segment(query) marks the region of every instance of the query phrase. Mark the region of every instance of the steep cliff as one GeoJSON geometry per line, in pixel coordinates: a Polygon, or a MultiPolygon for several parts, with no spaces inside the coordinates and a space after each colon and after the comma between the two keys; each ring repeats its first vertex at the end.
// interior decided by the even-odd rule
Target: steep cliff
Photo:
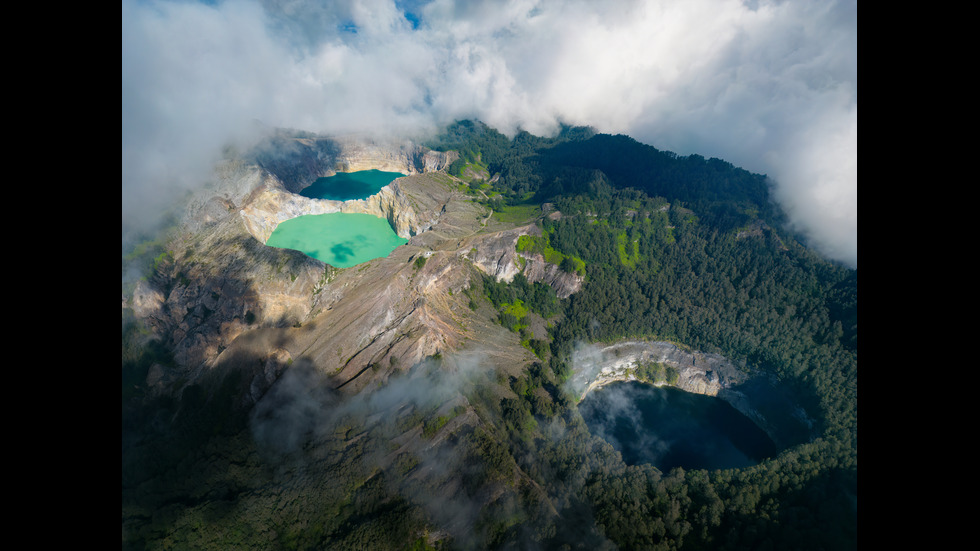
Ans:
{"type": "Polygon", "coordinates": [[[429,209],[436,205],[439,199],[424,192],[429,186],[405,181],[414,177],[407,177],[395,181],[381,189],[378,193],[365,199],[344,201],[308,198],[287,191],[275,181],[256,189],[253,197],[240,211],[249,232],[263,244],[281,222],[300,216],[341,212],[350,213],[367,213],[388,220],[394,231],[401,237],[408,238],[430,228],[437,218],[438,210],[434,213],[429,209]],[[411,200],[404,190],[407,186],[414,194],[411,200]]]}
{"type": "Polygon", "coordinates": [[[676,369],[676,381],[655,381],[656,386],[671,385],[688,392],[719,397],[761,427],[777,445],[784,447],[808,439],[812,422],[785,391],[767,376],[760,374],[750,375],[747,371],[736,366],[723,356],[696,351],[686,351],[672,343],[651,341],[627,341],[604,346],[583,345],[573,354],[573,374],[568,383],[571,392],[582,399],[590,392],[615,381],[638,380],[637,369],[642,363],[655,362],[676,369]]]}
{"type": "Polygon", "coordinates": [[[686,351],[670,342],[629,341],[605,346],[584,346],[578,349],[573,356],[574,374],[569,382],[575,395],[583,397],[589,392],[613,381],[630,380],[637,378],[630,372],[642,362],[654,362],[674,367],[678,372],[678,379],[672,385],[689,392],[714,396],[718,396],[747,379],[746,374],[720,355],[686,351]]]}
{"type": "Polygon", "coordinates": [[[547,262],[542,255],[517,251],[517,242],[521,235],[541,235],[541,229],[534,224],[530,224],[507,230],[491,233],[474,242],[471,258],[478,268],[500,281],[510,282],[519,273],[523,273],[530,283],[541,281],[553,287],[559,297],[566,298],[581,289],[584,278],[576,274],[562,271],[557,265],[547,262]]]}
{"type": "Polygon", "coordinates": [[[457,158],[456,152],[441,152],[433,151],[408,141],[379,141],[364,137],[298,137],[283,133],[279,133],[260,143],[245,155],[245,159],[276,177],[287,191],[297,193],[314,182],[317,178],[331,176],[339,172],[349,172],[374,169],[407,174],[419,174],[443,170],[457,158]]]}
{"type": "MultiPolygon", "coordinates": [[[[328,375],[336,388],[354,391],[441,352],[460,349],[464,341],[489,346],[507,365],[519,365],[530,358],[513,335],[491,321],[486,313],[475,315],[461,298],[480,269],[508,279],[516,272],[515,244],[518,235],[534,226],[489,233],[482,227],[489,214],[440,170],[452,156],[406,145],[391,148],[345,140],[299,138],[267,145],[256,163],[247,158],[228,160],[216,168],[212,182],[191,199],[179,232],[154,277],[140,284],[129,302],[136,316],[174,350],[175,367],[153,366],[148,382],[160,392],[174,391],[173,385],[186,385],[232,356],[255,357],[251,396],[256,400],[288,364],[302,359],[328,375]],[[299,215],[359,211],[387,219],[397,234],[411,240],[388,256],[349,269],[337,269],[298,252],[263,245],[278,223],[299,215]],[[341,202],[306,198],[291,191],[330,171],[328,167],[358,170],[373,168],[409,172],[367,199],[341,202]],[[472,256],[479,258],[500,255],[507,266],[492,267],[472,256]]],[[[536,268],[533,276],[558,282],[561,276],[536,268]]]]}

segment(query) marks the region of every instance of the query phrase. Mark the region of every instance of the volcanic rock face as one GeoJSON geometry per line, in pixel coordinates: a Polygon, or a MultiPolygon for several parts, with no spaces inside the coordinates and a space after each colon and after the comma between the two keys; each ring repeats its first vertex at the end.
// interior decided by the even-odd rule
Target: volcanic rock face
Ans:
{"type": "Polygon", "coordinates": [[[689,392],[715,396],[745,380],[746,375],[721,355],[685,351],[674,344],[667,342],[629,341],[603,347],[588,346],[578,349],[573,358],[574,374],[570,382],[576,395],[583,397],[589,392],[611,382],[636,379],[629,371],[641,362],[654,362],[671,366],[678,370],[678,380],[674,386],[689,392]]]}
{"type": "Polygon", "coordinates": [[[500,281],[510,282],[519,273],[523,273],[529,282],[543,281],[553,287],[560,298],[566,298],[581,289],[584,278],[575,274],[562,271],[557,265],[546,262],[542,255],[525,253],[516,251],[518,239],[523,235],[541,235],[541,229],[533,224],[491,234],[475,243],[471,258],[475,266],[500,281]]]}
{"type": "Polygon", "coordinates": [[[163,392],[176,390],[167,385],[189,383],[233,358],[249,358],[252,400],[259,398],[287,364],[303,360],[330,376],[335,388],[354,391],[444,351],[455,350],[475,336],[506,364],[519,365],[528,359],[512,333],[469,310],[464,292],[479,269],[508,281],[526,264],[529,279],[554,282],[564,295],[582,284],[536,258],[519,262],[515,249],[518,236],[538,229],[534,225],[487,232],[488,210],[461,191],[448,175],[430,170],[443,168],[453,156],[407,145],[390,148],[334,140],[302,138],[275,142],[253,154],[254,159],[231,159],[216,168],[212,182],[191,200],[179,234],[169,243],[169,256],[152,279],[140,285],[130,301],[137,317],[173,349],[176,368],[153,367],[149,382],[163,392]],[[296,251],[263,245],[280,222],[297,216],[332,212],[364,212],[387,219],[398,234],[411,240],[387,256],[351,268],[337,269],[296,251]],[[407,173],[368,199],[343,202],[305,198],[293,192],[335,168],[396,170],[407,173]]]}
{"type": "Polygon", "coordinates": [[[384,187],[376,194],[366,199],[342,201],[309,198],[288,192],[274,181],[268,182],[254,192],[253,196],[240,211],[248,230],[260,242],[265,243],[280,223],[298,216],[341,212],[346,213],[367,213],[388,220],[396,234],[406,239],[432,227],[438,217],[438,212],[432,212],[429,208],[437,206],[443,198],[427,193],[429,186],[422,183],[415,176],[399,179],[384,187]],[[412,198],[404,190],[405,186],[411,190],[412,198]]]}
{"type": "Polygon", "coordinates": [[[539,254],[530,255],[523,253],[518,253],[524,260],[524,267],[522,271],[529,282],[542,281],[554,288],[558,297],[565,298],[580,290],[584,281],[583,277],[573,273],[562,271],[558,265],[546,262],[543,256],[539,254]]]}
{"type": "Polygon", "coordinates": [[[332,176],[338,172],[349,172],[374,169],[391,172],[399,172],[410,175],[443,170],[457,158],[456,152],[439,152],[430,150],[409,142],[379,142],[351,137],[339,138],[317,137],[300,138],[287,136],[279,136],[267,140],[250,152],[247,159],[278,179],[284,189],[297,194],[320,177],[332,176]]]}
{"type": "Polygon", "coordinates": [[[348,172],[372,169],[416,175],[444,170],[456,157],[455,152],[436,152],[408,143],[386,143],[365,142],[350,138],[293,138],[289,139],[274,139],[256,148],[250,155],[256,161],[249,182],[253,184],[251,195],[243,204],[242,215],[251,234],[264,244],[281,221],[304,215],[340,212],[372,214],[388,220],[396,234],[406,239],[431,228],[446,198],[428,193],[429,186],[416,180],[414,185],[404,179],[398,179],[367,199],[346,201],[307,198],[296,194],[320,177],[331,176],[339,171],[348,172]]]}
{"type": "MultiPolygon", "coordinates": [[[[138,287],[133,299],[134,313],[173,348],[175,361],[192,375],[208,365],[233,341],[247,331],[267,326],[285,327],[305,319],[316,301],[312,291],[324,277],[325,265],[298,252],[265,247],[250,235],[237,211],[233,212],[195,232],[185,228],[169,246],[170,259],[162,264],[154,278],[138,287]]],[[[178,378],[183,374],[176,373],[159,378],[164,381],[178,378]]]]}

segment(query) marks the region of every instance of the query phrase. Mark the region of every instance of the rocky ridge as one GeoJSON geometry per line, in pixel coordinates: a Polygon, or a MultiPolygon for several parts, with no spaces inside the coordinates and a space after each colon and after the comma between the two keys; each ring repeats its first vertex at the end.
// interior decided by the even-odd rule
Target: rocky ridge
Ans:
{"type": "Polygon", "coordinates": [[[518,273],[523,273],[529,282],[543,281],[553,287],[560,298],[566,298],[581,289],[585,279],[577,274],[562,271],[557,265],[545,261],[543,255],[517,251],[517,241],[523,235],[541,236],[541,229],[533,223],[515,228],[494,233],[484,240],[477,242],[471,255],[474,265],[486,273],[493,276],[499,281],[511,282],[518,273]]]}
{"type": "Polygon", "coordinates": [[[384,187],[376,194],[365,199],[342,201],[309,198],[289,192],[279,185],[267,184],[256,190],[254,196],[240,212],[248,230],[260,242],[265,243],[281,222],[300,216],[341,212],[346,213],[367,213],[386,219],[399,237],[408,238],[431,228],[438,217],[423,206],[417,211],[418,202],[410,200],[402,188],[399,179],[384,187]]]}
{"type": "Polygon", "coordinates": [[[576,395],[582,398],[591,391],[615,381],[637,380],[630,370],[642,362],[655,362],[671,366],[678,370],[678,379],[674,386],[689,392],[713,396],[720,394],[745,380],[747,376],[721,355],[685,351],[673,343],[654,341],[627,341],[605,346],[581,346],[573,356],[573,375],[569,382],[576,395]]]}
{"type": "Polygon", "coordinates": [[[433,151],[408,141],[380,141],[365,137],[350,136],[338,137],[299,137],[277,134],[263,141],[244,156],[247,161],[274,175],[287,191],[297,193],[314,182],[317,178],[331,176],[339,172],[349,172],[373,169],[392,172],[399,172],[409,175],[440,171],[449,166],[458,156],[455,152],[441,152],[433,151]]]}
{"type": "Polygon", "coordinates": [[[148,382],[160,392],[173,391],[173,385],[185,385],[235,358],[250,357],[251,398],[256,401],[288,364],[307,361],[330,377],[338,389],[355,391],[433,356],[465,346],[487,346],[487,361],[515,366],[531,359],[512,333],[469,310],[462,296],[479,270],[508,281],[524,268],[530,281],[543,280],[555,285],[562,297],[579,288],[582,282],[537,258],[520,259],[515,251],[518,236],[538,229],[533,225],[495,231],[485,228],[491,214],[441,171],[452,156],[407,146],[386,150],[375,145],[356,147],[345,141],[299,138],[267,147],[262,155],[227,160],[216,168],[213,179],[190,202],[179,233],[168,246],[168,254],[154,277],[140,284],[129,302],[136,316],[173,348],[176,366],[153,366],[148,382]],[[385,218],[408,243],[387,256],[347,269],[336,269],[299,252],[263,245],[279,222],[296,216],[332,212],[364,212],[385,218]],[[323,175],[329,166],[355,170],[374,168],[408,173],[368,199],[342,202],[304,198],[291,191],[323,175]],[[285,151],[280,158],[270,155],[270,149],[285,151]],[[415,265],[418,257],[425,257],[424,265],[415,265]]]}

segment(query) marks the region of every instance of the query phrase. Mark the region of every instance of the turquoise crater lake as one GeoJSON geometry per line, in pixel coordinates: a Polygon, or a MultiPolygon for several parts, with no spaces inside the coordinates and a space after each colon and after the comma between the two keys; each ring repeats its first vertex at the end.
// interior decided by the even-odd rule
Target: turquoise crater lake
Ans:
{"type": "Polygon", "coordinates": [[[266,242],[268,246],[298,250],[329,265],[340,268],[347,268],[376,258],[388,256],[395,248],[409,241],[397,235],[386,220],[370,214],[358,213],[329,213],[316,215],[306,215],[284,221],[280,223],[266,242]]]}
{"type": "Polygon", "coordinates": [[[300,195],[310,198],[343,201],[361,199],[365,199],[377,193],[385,186],[397,178],[405,176],[405,174],[397,172],[386,172],[372,169],[347,173],[338,173],[332,176],[319,178],[306,188],[301,191],[300,195]]]}

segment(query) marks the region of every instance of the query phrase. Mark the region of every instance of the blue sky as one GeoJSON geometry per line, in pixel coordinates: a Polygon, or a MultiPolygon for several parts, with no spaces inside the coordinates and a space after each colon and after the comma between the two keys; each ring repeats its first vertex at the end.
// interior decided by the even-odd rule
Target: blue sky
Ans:
{"type": "Polygon", "coordinates": [[[122,60],[123,222],[144,219],[146,210],[207,180],[209,170],[224,146],[247,139],[253,121],[325,133],[370,133],[412,136],[459,118],[478,118],[508,134],[520,128],[547,136],[561,123],[589,125],[603,132],[628,134],[641,141],[683,155],[694,153],[721,158],[752,171],[767,174],[777,183],[775,196],[814,246],[830,257],[857,266],[857,1],[629,0],[399,1],[387,0],[226,0],[222,1],[126,0],[122,1],[122,60]]]}

